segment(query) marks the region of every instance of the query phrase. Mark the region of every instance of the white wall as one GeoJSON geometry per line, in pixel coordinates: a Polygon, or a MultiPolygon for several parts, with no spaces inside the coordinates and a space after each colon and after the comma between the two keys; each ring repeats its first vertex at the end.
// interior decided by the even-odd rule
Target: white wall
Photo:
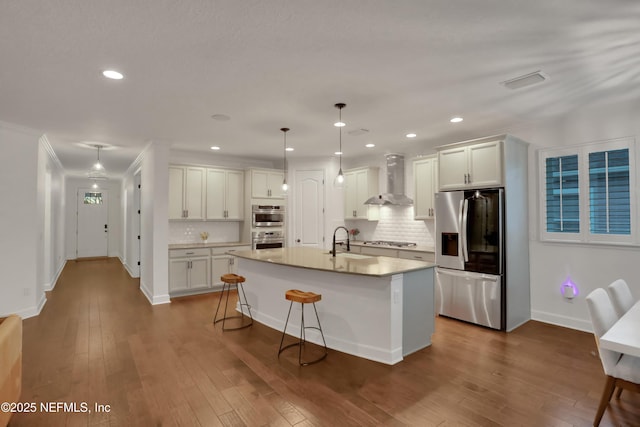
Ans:
{"type": "MultiPolygon", "coordinates": [[[[540,241],[538,230],[539,219],[538,170],[537,150],[543,147],[572,145],[629,136],[640,139],[640,101],[586,107],[559,120],[538,125],[534,128],[513,130],[513,134],[531,143],[529,152],[530,256],[532,318],[539,320],[572,328],[590,331],[591,326],[584,298],[594,289],[606,286],[617,278],[623,278],[628,282],[635,296],[640,299],[640,281],[638,274],[638,264],[640,260],[640,247],[628,248],[612,246],[605,247],[574,244],[548,243],[540,241]],[[578,285],[580,293],[574,300],[565,300],[560,293],[560,286],[568,278],[578,285]]],[[[636,168],[640,167],[636,158],[636,168]]],[[[636,220],[640,220],[636,211],[636,220]]]]}
{"type": "MultiPolygon", "coordinates": [[[[91,188],[93,182],[87,178],[73,177],[66,177],[65,182],[65,242],[66,259],[77,259],[77,240],[76,236],[77,228],[77,215],[78,189],[83,188],[91,188]]],[[[109,227],[108,246],[108,257],[121,257],[122,244],[121,241],[122,234],[121,230],[122,222],[121,197],[122,181],[119,179],[111,179],[98,182],[100,189],[108,191],[108,223],[109,227]]]]}
{"type": "Polygon", "coordinates": [[[30,317],[38,314],[46,300],[42,285],[38,280],[37,260],[41,258],[40,250],[43,237],[42,233],[43,225],[39,211],[38,196],[38,158],[40,133],[27,129],[5,123],[0,123],[0,199],[0,272],[0,315],[16,313],[24,317],[30,317]]]}
{"type": "Polygon", "coordinates": [[[52,290],[65,264],[65,193],[63,168],[44,134],[39,140],[38,169],[38,187],[37,196],[41,238],[41,242],[38,260],[38,290],[48,291],[52,290]]]}

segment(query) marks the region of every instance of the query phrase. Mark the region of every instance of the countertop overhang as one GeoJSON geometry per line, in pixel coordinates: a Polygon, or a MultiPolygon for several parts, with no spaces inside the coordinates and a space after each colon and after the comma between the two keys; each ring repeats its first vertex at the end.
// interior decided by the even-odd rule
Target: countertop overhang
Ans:
{"type": "Polygon", "coordinates": [[[288,248],[235,251],[229,254],[242,258],[286,266],[318,270],[339,273],[382,277],[436,267],[435,263],[382,256],[373,256],[341,252],[335,257],[329,254],[327,250],[315,248],[294,247],[288,248]]]}

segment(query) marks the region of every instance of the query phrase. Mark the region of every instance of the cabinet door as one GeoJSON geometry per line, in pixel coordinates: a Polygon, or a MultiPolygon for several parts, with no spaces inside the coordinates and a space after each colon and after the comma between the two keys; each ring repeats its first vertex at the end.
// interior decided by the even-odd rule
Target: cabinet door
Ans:
{"type": "Polygon", "coordinates": [[[368,219],[368,206],[363,203],[374,194],[369,194],[368,175],[368,170],[357,171],[355,178],[356,180],[356,193],[354,202],[356,213],[356,218],[363,219],[368,219]]]}
{"type": "Polygon", "coordinates": [[[435,217],[434,200],[434,194],[436,190],[436,182],[437,160],[434,158],[414,162],[414,219],[431,219],[435,217]]]}
{"type": "Polygon", "coordinates": [[[206,218],[210,220],[216,220],[225,219],[225,179],[226,172],[223,170],[207,169],[206,198],[206,218]]]}
{"type": "Polygon", "coordinates": [[[268,177],[269,175],[267,171],[251,170],[251,194],[252,198],[269,198],[269,186],[268,177]]]}
{"type": "Polygon", "coordinates": [[[244,220],[244,171],[227,171],[226,176],[226,202],[225,204],[227,213],[226,217],[227,219],[244,220]]]}
{"type": "Polygon", "coordinates": [[[490,142],[469,146],[469,183],[472,188],[498,186],[502,184],[502,167],[501,144],[499,140],[490,142]]]}
{"type": "Polygon", "coordinates": [[[467,147],[459,147],[440,151],[438,154],[439,170],[439,189],[442,191],[454,189],[465,188],[467,184],[466,183],[465,176],[468,172],[467,153],[467,147]]]}
{"type": "Polygon", "coordinates": [[[284,176],[283,172],[270,172],[268,175],[268,186],[270,191],[268,196],[271,198],[280,199],[284,198],[284,194],[282,188],[284,176]]]}
{"type": "Polygon", "coordinates": [[[221,255],[215,256],[215,255],[211,257],[211,268],[212,284],[215,286],[222,286],[221,276],[225,274],[230,273],[230,256],[226,255],[221,255]]]}
{"type": "Polygon", "coordinates": [[[184,219],[184,191],[185,185],[184,176],[184,168],[176,167],[169,167],[169,219],[184,219]]]}
{"type": "Polygon", "coordinates": [[[191,264],[189,282],[189,288],[192,289],[205,288],[210,286],[210,270],[209,257],[202,257],[200,258],[194,258],[190,260],[191,264]]]}
{"type": "Polygon", "coordinates": [[[186,174],[185,199],[185,208],[188,219],[205,219],[205,205],[204,201],[205,195],[205,169],[201,168],[186,167],[186,174]]]}
{"type": "Polygon", "coordinates": [[[184,290],[188,289],[189,285],[188,279],[189,275],[189,260],[185,259],[169,259],[169,291],[171,292],[184,290]]]}
{"type": "Polygon", "coordinates": [[[345,196],[344,199],[344,213],[345,219],[352,219],[356,217],[357,207],[356,208],[357,190],[357,174],[354,172],[348,172],[344,174],[344,178],[343,187],[345,196]]]}

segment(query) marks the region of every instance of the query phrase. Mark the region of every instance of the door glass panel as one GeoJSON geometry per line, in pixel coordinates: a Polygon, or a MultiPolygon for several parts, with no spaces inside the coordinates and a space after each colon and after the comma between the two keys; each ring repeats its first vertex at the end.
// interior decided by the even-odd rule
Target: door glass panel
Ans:
{"type": "Polygon", "coordinates": [[[83,203],[86,204],[102,204],[103,202],[102,197],[102,193],[100,192],[85,192],[84,194],[84,198],[83,203]]]}
{"type": "Polygon", "coordinates": [[[474,192],[468,198],[467,237],[469,261],[466,263],[465,270],[493,274],[499,274],[500,240],[500,219],[499,217],[500,201],[498,192],[474,192]]]}

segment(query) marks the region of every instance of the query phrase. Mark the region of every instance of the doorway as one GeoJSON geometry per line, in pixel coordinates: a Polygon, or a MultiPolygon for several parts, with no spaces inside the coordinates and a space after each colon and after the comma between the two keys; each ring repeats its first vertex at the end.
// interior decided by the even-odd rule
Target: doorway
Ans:
{"type": "Polygon", "coordinates": [[[89,189],[79,188],[77,194],[77,237],[76,258],[99,257],[108,257],[108,191],[103,189],[89,189]]]}
{"type": "Polygon", "coordinates": [[[321,248],[324,246],[324,171],[320,170],[300,170],[295,173],[295,181],[296,185],[295,198],[295,227],[294,246],[312,247],[321,248]]]}

